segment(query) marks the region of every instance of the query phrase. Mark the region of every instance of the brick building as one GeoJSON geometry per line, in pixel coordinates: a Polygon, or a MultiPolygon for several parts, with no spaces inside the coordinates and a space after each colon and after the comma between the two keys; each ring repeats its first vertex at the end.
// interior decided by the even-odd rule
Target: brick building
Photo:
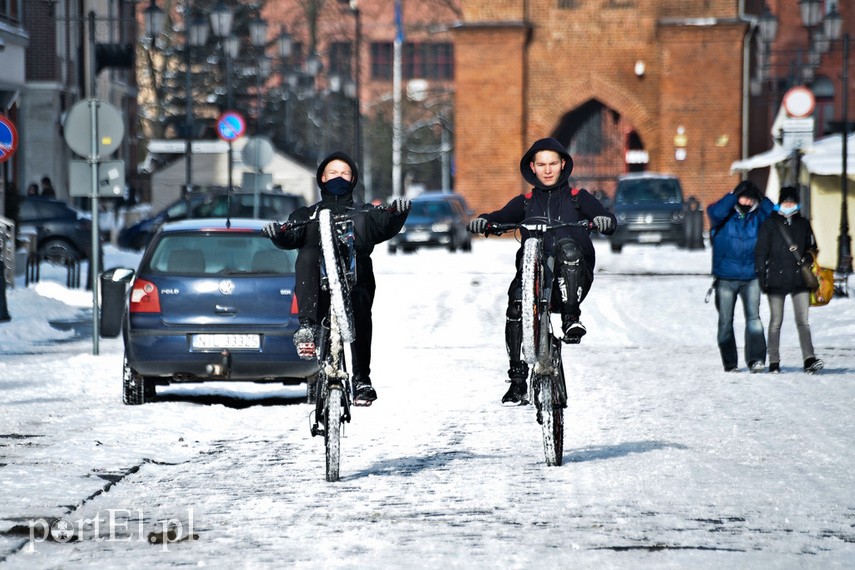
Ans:
{"type": "Polygon", "coordinates": [[[747,154],[747,128],[743,128],[742,116],[748,88],[744,79],[745,43],[750,27],[736,0],[664,0],[655,2],[636,0],[462,0],[462,21],[454,30],[456,66],[456,186],[480,211],[494,209],[525,188],[518,171],[518,159],[533,140],[551,135],[567,146],[575,160],[574,184],[611,193],[615,176],[634,170],[666,171],[680,176],[686,192],[707,205],[740,180],[729,172],[731,163],[747,154]]]}

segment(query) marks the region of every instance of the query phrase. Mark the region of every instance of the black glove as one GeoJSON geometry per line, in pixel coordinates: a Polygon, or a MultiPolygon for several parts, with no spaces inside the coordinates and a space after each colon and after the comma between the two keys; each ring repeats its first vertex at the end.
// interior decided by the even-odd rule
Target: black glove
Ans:
{"type": "Polygon", "coordinates": [[[273,238],[277,236],[283,226],[277,222],[273,221],[265,224],[262,229],[262,233],[269,238],[273,238]]]}
{"type": "Polygon", "coordinates": [[[470,221],[467,226],[467,230],[471,233],[480,234],[484,233],[487,227],[489,222],[483,218],[479,217],[470,221]]]}
{"type": "Polygon", "coordinates": [[[398,213],[404,213],[409,212],[412,206],[412,201],[406,198],[400,197],[392,199],[391,205],[394,211],[398,213]]]}
{"type": "Polygon", "coordinates": [[[612,220],[609,216],[597,216],[593,218],[592,223],[599,233],[606,233],[612,231],[614,228],[614,224],[612,220]]]}

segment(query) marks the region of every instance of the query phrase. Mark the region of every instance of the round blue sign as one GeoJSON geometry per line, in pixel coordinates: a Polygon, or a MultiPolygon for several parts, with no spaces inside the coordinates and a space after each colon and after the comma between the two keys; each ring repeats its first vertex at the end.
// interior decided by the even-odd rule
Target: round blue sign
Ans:
{"type": "Polygon", "coordinates": [[[246,123],[243,117],[239,113],[232,111],[223,113],[218,119],[217,124],[217,133],[219,138],[227,142],[231,142],[239,138],[245,134],[246,130],[246,123]]]}
{"type": "Polygon", "coordinates": [[[0,163],[7,161],[16,151],[18,144],[18,135],[14,124],[4,116],[0,116],[0,163]]]}

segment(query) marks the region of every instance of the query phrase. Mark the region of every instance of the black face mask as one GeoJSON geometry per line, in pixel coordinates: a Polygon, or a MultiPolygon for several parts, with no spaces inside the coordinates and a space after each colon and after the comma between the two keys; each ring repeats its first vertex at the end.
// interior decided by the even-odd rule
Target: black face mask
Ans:
{"type": "Polygon", "coordinates": [[[336,196],[343,196],[351,192],[351,182],[341,177],[337,177],[324,183],[324,190],[329,193],[336,196]]]}
{"type": "Polygon", "coordinates": [[[737,204],[736,207],[739,212],[744,215],[748,213],[755,208],[755,204],[744,205],[742,204],[737,204]]]}

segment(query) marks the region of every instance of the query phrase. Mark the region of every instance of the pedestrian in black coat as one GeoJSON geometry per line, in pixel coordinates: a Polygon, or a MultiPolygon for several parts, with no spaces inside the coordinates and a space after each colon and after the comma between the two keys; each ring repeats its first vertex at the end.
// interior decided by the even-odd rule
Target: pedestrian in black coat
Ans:
{"type": "Polygon", "coordinates": [[[298,302],[300,326],[293,338],[302,359],[316,358],[316,338],[318,324],[329,306],[329,292],[321,290],[320,274],[321,242],[318,222],[289,228],[289,222],[317,220],[319,211],[326,208],[334,215],[349,214],[353,217],[357,280],[351,291],[355,338],[352,346],[354,389],[354,400],[369,404],[377,397],[370,378],[371,346],[373,328],[371,312],[376,288],[371,255],[375,245],[391,238],[401,230],[412,204],[408,199],[396,198],[389,209],[360,203],[355,200],[354,193],[358,180],[358,167],[350,157],[341,152],[333,152],[319,164],[316,176],[322,199],[315,204],[295,210],[285,223],[270,222],[263,230],[279,248],[297,249],[295,294],[298,302]]]}
{"type": "Polygon", "coordinates": [[[805,373],[815,373],[822,369],[825,363],[814,355],[808,315],[810,300],[810,290],[802,278],[799,262],[791,250],[790,241],[804,264],[810,264],[812,260],[809,251],[815,255],[817,250],[815,238],[809,221],[800,214],[800,195],[796,188],[787,186],[781,189],[779,201],[774,213],[760,226],[755,251],[755,268],[762,290],[768,297],[770,312],[768,335],[769,372],[780,373],[780,334],[783,318],[784,302],[787,295],[791,295],[805,373]]]}

